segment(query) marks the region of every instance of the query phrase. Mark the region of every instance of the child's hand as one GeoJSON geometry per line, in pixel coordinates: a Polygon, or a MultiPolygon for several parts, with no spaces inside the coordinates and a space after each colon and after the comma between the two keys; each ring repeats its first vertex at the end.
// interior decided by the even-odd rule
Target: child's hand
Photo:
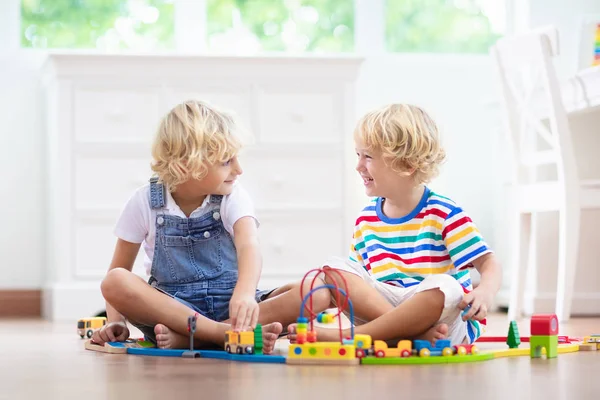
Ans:
{"type": "Polygon", "coordinates": [[[249,327],[254,329],[258,321],[259,309],[258,305],[254,296],[245,294],[239,294],[234,293],[230,302],[230,308],[231,326],[234,331],[240,331],[245,328],[249,327]]]}
{"type": "Polygon", "coordinates": [[[95,331],[94,332],[91,339],[95,343],[101,345],[107,342],[121,342],[126,340],[129,338],[130,332],[125,322],[118,321],[110,323],[95,331]]]}
{"type": "Polygon", "coordinates": [[[469,319],[482,320],[486,318],[488,310],[491,306],[493,299],[491,292],[482,287],[478,287],[471,292],[465,295],[458,307],[463,310],[467,309],[463,314],[462,318],[464,322],[469,319]],[[470,305],[470,309],[466,308],[470,305]]]}

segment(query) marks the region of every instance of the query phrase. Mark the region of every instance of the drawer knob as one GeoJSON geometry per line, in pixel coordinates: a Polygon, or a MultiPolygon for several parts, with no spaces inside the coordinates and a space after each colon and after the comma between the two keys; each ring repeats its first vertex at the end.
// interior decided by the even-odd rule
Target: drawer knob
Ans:
{"type": "Polygon", "coordinates": [[[290,120],[294,122],[299,124],[304,122],[304,115],[296,112],[292,112],[294,113],[290,113],[290,120]]]}
{"type": "Polygon", "coordinates": [[[284,180],[283,176],[279,175],[275,175],[271,180],[274,186],[279,187],[283,185],[284,180]]]}
{"type": "Polygon", "coordinates": [[[283,249],[283,242],[279,241],[275,242],[274,241],[272,248],[273,246],[273,250],[277,253],[282,253],[283,249]]]}
{"type": "Polygon", "coordinates": [[[119,121],[124,119],[126,115],[124,111],[121,109],[113,109],[108,113],[108,117],[112,120],[116,120],[119,121]]]}

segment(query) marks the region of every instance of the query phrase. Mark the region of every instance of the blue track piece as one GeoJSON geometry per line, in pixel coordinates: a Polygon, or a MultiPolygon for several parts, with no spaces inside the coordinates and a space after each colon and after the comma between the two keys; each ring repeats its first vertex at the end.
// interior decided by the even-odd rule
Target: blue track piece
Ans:
{"type": "MultiPolygon", "coordinates": [[[[170,349],[148,348],[128,348],[126,353],[130,354],[150,356],[175,357],[182,357],[183,353],[190,350],[184,349],[170,349]]],[[[198,351],[197,353],[202,354],[198,351]]]]}
{"type": "Polygon", "coordinates": [[[262,363],[272,363],[283,364],[286,362],[286,358],[282,356],[276,355],[260,355],[256,354],[248,355],[234,354],[230,354],[224,351],[210,350],[200,350],[200,358],[208,358],[221,359],[233,361],[247,362],[262,363]]]}

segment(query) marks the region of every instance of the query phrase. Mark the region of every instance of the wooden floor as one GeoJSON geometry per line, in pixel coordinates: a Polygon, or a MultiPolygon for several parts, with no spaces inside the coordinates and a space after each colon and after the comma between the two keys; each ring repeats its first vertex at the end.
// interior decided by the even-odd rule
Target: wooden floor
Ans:
{"type": "MultiPolygon", "coordinates": [[[[169,358],[102,354],[84,350],[82,341],[75,332],[75,324],[53,324],[37,320],[0,320],[0,399],[150,399],[173,400],[202,399],[319,399],[340,398],[349,399],[373,397],[377,399],[460,399],[462,395],[486,399],[599,399],[600,393],[597,377],[600,361],[600,352],[584,352],[559,355],[558,359],[507,358],[469,364],[406,366],[300,366],[234,363],[217,360],[169,358]]],[[[561,326],[561,334],[577,336],[600,332],[600,318],[573,319],[569,324],[561,326]]],[[[489,335],[506,335],[508,325],[504,314],[495,314],[489,320],[489,335]]],[[[519,322],[521,335],[528,335],[528,321],[519,322]]],[[[282,339],[278,349],[285,349],[286,344],[282,339]]]]}

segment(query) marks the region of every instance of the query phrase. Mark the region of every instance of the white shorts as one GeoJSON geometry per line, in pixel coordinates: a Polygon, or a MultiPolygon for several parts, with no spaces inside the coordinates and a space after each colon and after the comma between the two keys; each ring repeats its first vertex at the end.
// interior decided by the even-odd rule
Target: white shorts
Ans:
{"type": "MultiPolygon", "coordinates": [[[[462,320],[462,310],[458,308],[459,303],[463,300],[464,292],[458,281],[449,275],[445,274],[432,275],[425,278],[420,284],[405,288],[395,286],[384,283],[377,280],[361,267],[354,268],[353,264],[344,259],[336,258],[329,259],[325,265],[358,275],[365,281],[378,291],[389,303],[396,307],[416,294],[423,291],[438,288],[445,296],[444,308],[438,323],[445,323],[448,327],[448,337],[451,341],[452,345],[461,344],[467,339],[467,322],[462,320]]],[[[368,321],[363,321],[355,317],[355,323],[358,325],[368,321]]]]}

